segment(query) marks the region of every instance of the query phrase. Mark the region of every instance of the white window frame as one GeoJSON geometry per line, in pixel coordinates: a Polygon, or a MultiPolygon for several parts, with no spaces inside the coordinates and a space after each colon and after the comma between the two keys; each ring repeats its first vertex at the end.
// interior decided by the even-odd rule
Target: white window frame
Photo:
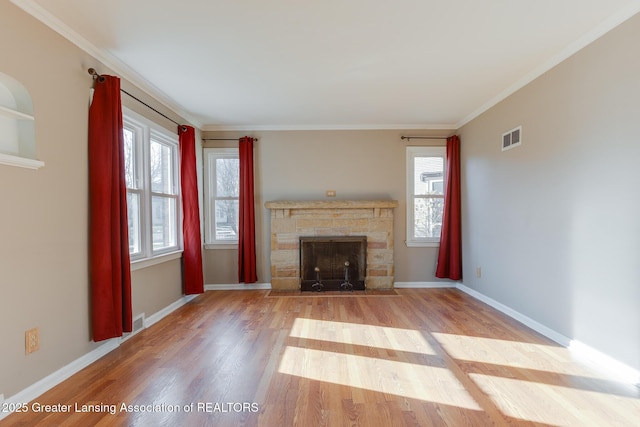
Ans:
{"type": "Polygon", "coordinates": [[[415,198],[419,197],[434,198],[440,198],[444,199],[444,195],[440,196],[431,195],[421,196],[415,196],[414,181],[415,177],[414,160],[417,157],[441,157],[443,160],[443,190],[446,185],[446,147],[442,146],[408,146],[406,152],[406,240],[405,242],[408,247],[438,247],[440,242],[440,236],[428,238],[420,238],[415,236],[414,223],[414,210],[415,198]]]}
{"type": "Polygon", "coordinates": [[[127,192],[138,194],[140,199],[140,251],[130,254],[132,270],[156,264],[171,259],[179,257],[182,251],[182,216],[181,195],[179,177],[179,146],[178,137],[167,130],[127,108],[123,107],[123,127],[134,132],[134,148],[136,155],[136,189],[127,188],[127,192]],[[153,235],[152,200],[153,196],[174,199],[176,208],[175,219],[172,223],[175,230],[175,245],[153,250],[153,235]],[[170,149],[172,154],[171,175],[171,186],[170,193],[153,192],[151,184],[151,165],[150,156],[152,139],[170,149]]]}
{"type": "Polygon", "coordinates": [[[204,192],[205,198],[204,205],[205,227],[205,249],[230,249],[238,246],[238,240],[226,240],[216,239],[215,234],[215,200],[232,200],[239,199],[239,197],[218,197],[217,194],[215,160],[222,158],[239,159],[239,148],[217,148],[204,148],[204,192]]]}

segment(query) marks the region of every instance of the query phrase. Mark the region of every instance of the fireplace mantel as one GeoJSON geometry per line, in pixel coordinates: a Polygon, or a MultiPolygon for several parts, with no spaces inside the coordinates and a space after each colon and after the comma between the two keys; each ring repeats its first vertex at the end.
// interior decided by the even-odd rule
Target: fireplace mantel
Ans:
{"type": "Polygon", "coordinates": [[[393,233],[394,209],[399,205],[396,200],[381,199],[383,200],[278,200],[265,202],[265,206],[271,212],[271,285],[274,290],[296,290],[300,288],[300,253],[299,238],[305,236],[366,236],[367,244],[366,276],[365,281],[367,289],[387,289],[393,287],[394,272],[393,249],[393,233]]]}
{"type": "Polygon", "coordinates": [[[355,209],[378,208],[394,208],[398,206],[398,202],[395,200],[313,200],[309,201],[293,200],[281,200],[277,201],[269,201],[265,203],[265,207],[269,209],[355,209]]]}

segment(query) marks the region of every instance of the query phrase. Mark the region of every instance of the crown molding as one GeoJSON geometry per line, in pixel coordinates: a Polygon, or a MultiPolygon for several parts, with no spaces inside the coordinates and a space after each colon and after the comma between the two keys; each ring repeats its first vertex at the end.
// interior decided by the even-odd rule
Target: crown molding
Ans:
{"type": "Polygon", "coordinates": [[[142,90],[169,109],[196,127],[202,127],[202,123],[191,115],[186,110],[158,88],[151,84],[143,77],[123,62],[105,50],[97,47],[49,12],[36,2],[32,0],[11,0],[12,3],[62,36],[90,55],[117,74],[142,90]]]}
{"type": "Polygon", "coordinates": [[[459,129],[488,110],[553,68],[573,55],[598,39],[633,16],[640,11],[640,1],[636,0],[612,15],[594,28],[583,35],[546,61],[531,71],[461,120],[455,125],[455,129],[459,129]]]}
{"type": "Polygon", "coordinates": [[[448,130],[448,131],[457,129],[454,124],[383,124],[377,125],[373,124],[335,125],[251,125],[204,125],[201,131],[308,131],[331,130],[448,130]]]}

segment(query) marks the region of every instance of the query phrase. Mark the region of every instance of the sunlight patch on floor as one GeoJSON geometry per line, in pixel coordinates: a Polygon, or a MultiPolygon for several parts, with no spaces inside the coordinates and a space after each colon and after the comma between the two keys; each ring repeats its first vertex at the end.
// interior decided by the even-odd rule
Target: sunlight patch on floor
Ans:
{"type": "Polygon", "coordinates": [[[471,373],[469,377],[491,398],[494,403],[505,415],[519,419],[553,425],[588,426],[629,426],[636,425],[640,419],[640,399],[625,397],[603,393],[521,380],[471,373]]]}
{"type": "Polygon", "coordinates": [[[435,355],[434,351],[420,332],[415,330],[361,324],[302,318],[296,318],[290,333],[291,337],[328,341],[408,352],[435,355]]]}
{"type": "Polygon", "coordinates": [[[606,379],[607,377],[579,363],[569,350],[563,347],[489,338],[440,333],[434,332],[432,334],[450,356],[458,360],[462,360],[549,372],[593,378],[601,378],[606,379]]]}
{"type": "Polygon", "coordinates": [[[309,379],[390,394],[474,410],[482,410],[465,388],[448,369],[355,355],[288,346],[284,351],[278,371],[283,374],[292,375],[309,379]]]}

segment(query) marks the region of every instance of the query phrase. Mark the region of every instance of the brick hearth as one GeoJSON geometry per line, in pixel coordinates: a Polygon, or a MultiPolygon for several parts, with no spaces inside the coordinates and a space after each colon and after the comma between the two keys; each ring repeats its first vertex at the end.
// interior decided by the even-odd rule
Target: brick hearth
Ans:
{"type": "Polygon", "coordinates": [[[393,289],[394,277],[393,224],[394,220],[394,208],[398,206],[398,202],[394,200],[376,200],[368,201],[336,200],[334,201],[269,201],[264,204],[271,211],[271,285],[273,290],[296,290],[300,289],[299,250],[299,237],[304,236],[367,236],[367,268],[365,282],[367,289],[393,289]]]}

